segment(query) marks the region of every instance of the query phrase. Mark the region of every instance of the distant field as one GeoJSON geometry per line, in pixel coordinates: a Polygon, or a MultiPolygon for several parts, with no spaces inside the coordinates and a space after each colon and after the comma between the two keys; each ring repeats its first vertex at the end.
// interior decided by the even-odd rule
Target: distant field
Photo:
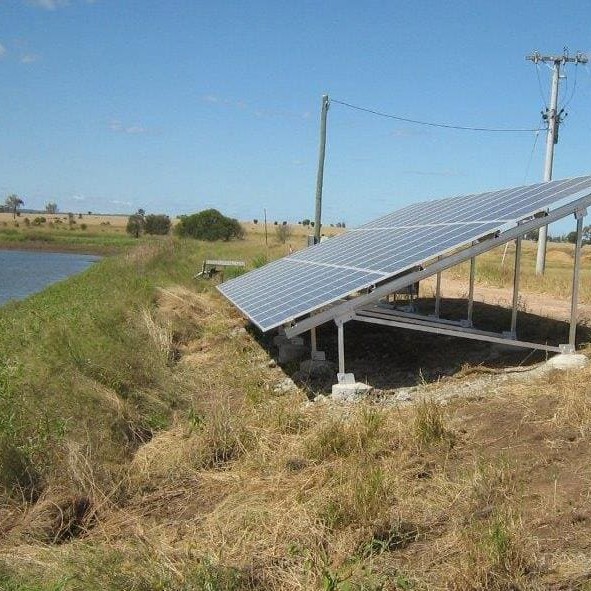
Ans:
{"type": "MultiPolygon", "coordinates": [[[[109,230],[117,232],[125,232],[128,216],[118,215],[93,215],[83,214],[79,219],[79,214],[75,214],[74,219],[77,226],[83,223],[87,224],[88,228],[109,230]]],[[[28,214],[22,213],[14,219],[12,214],[2,212],[0,215],[0,227],[15,227],[15,223],[19,223],[19,227],[24,225],[26,217],[32,223],[35,218],[40,217],[46,217],[47,223],[62,224],[68,225],[68,217],[67,213],[49,214],[28,214]]]]}

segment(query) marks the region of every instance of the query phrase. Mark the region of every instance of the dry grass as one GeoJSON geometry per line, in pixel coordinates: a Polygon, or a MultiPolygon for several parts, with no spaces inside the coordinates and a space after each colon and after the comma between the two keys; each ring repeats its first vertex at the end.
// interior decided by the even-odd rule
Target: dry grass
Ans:
{"type": "MultiPolygon", "coordinates": [[[[521,289],[526,292],[548,294],[562,298],[569,298],[572,290],[572,280],[574,257],[574,245],[565,243],[549,243],[546,261],[546,272],[542,278],[535,274],[537,243],[530,241],[522,241],[522,256],[520,282],[521,289]]],[[[476,275],[477,282],[482,285],[507,288],[512,286],[515,251],[515,244],[509,243],[503,263],[503,257],[505,250],[504,246],[485,253],[477,258],[476,275]]],[[[582,252],[582,264],[579,296],[581,302],[591,303],[591,270],[588,263],[591,259],[591,246],[584,246],[582,252]]],[[[465,279],[468,275],[468,262],[449,271],[451,277],[465,279]]]]}
{"type": "MultiPolygon", "coordinates": [[[[105,479],[93,446],[71,440],[63,445],[65,478],[56,478],[63,486],[48,487],[36,502],[6,501],[0,509],[4,539],[0,544],[0,585],[9,580],[15,589],[47,589],[293,590],[500,590],[584,589],[591,577],[588,546],[591,524],[589,452],[591,448],[591,369],[514,382],[501,380],[486,392],[443,405],[430,398],[414,407],[372,403],[350,406],[309,404],[303,391],[277,395],[272,387],[285,377],[281,369],[269,366],[267,353],[243,327],[243,320],[215,294],[177,286],[157,291],[154,308],[139,308],[135,321],[172,369],[180,401],[169,426],[140,444],[119,468],[119,478],[105,479]]],[[[101,401],[119,417],[132,410],[105,386],[101,386],[101,401]]],[[[468,373],[457,378],[459,384],[478,378],[468,373]]],[[[438,385],[429,385],[428,393],[436,397],[438,385]]]]}

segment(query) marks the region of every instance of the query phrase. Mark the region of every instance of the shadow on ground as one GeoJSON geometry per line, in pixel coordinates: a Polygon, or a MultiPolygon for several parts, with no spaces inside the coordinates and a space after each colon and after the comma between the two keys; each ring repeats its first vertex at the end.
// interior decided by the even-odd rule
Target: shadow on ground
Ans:
{"type": "MultiPolygon", "coordinates": [[[[485,342],[351,321],[345,324],[345,370],[354,374],[356,379],[383,390],[434,382],[445,376],[452,376],[467,367],[501,368],[532,365],[544,360],[553,353],[492,344],[485,342]]],[[[569,323],[524,312],[518,312],[517,335],[520,340],[551,345],[568,343],[569,323]]],[[[315,375],[299,371],[299,361],[281,365],[285,372],[312,397],[316,394],[330,392],[332,384],[336,382],[336,370],[322,371],[315,375]]],[[[474,301],[473,321],[475,328],[496,332],[510,329],[511,309],[474,301]]],[[[317,329],[318,349],[325,352],[327,360],[338,363],[336,324],[330,322],[317,329]]],[[[441,317],[456,320],[466,318],[467,299],[443,299],[441,303],[441,317]]],[[[275,358],[277,353],[271,344],[273,339],[254,330],[253,334],[264,348],[275,358]]],[[[579,325],[577,331],[577,346],[591,341],[591,327],[579,325]]],[[[417,311],[427,314],[433,312],[434,304],[432,297],[416,301],[417,311]]],[[[304,335],[305,340],[309,345],[309,335],[304,335]]]]}

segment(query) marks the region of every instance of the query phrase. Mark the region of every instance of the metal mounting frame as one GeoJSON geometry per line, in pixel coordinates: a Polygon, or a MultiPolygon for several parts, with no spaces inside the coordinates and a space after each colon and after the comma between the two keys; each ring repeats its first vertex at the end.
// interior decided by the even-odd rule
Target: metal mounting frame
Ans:
{"type": "Polygon", "coordinates": [[[583,219],[591,202],[591,194],[578,200],[558,208],[542,218],[534,218],[518,222],[516,226],[445,257],[438,257],[429,265],[421,269],[394,279],[376,287],[373,291],[336,304],[316,314],[285,327],[286,336],[292,337],[303,333],[331,320],[335,321],[338,331],[339,373],[345,373],[344,343],[344,324],[350,320],[423,332],[458,337],[518,347],[561,353],[574,353],[575,347],[582,241],[583,219]],[[517,340],[517,314],[518,310],[521,240],[526,233],[573,214],[577,221],[577,234],[573,275],[569,338],[569,343],[557,346],[517,340]],[[472,324],[476,256],[514,240],[516,244],[511,323],[510,330],[501,334],[475,329],[472,324]],[[467,320],[453,321],[439,318],[441,295],[441,272],[468,260],[470,264],[468,307],[467,320]],[[436,274],[436,287],[435,310],[433,316],[424,316],[385,309],[378,309],[375,305],[382,297],[436,274]]]}

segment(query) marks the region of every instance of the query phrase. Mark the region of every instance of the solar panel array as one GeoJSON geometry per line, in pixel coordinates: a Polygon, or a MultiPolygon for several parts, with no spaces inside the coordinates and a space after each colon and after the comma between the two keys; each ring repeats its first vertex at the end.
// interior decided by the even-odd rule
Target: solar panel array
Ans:
{"type": "Polygon", "coordinates": [[[437,256],[443,255],[498,230],[502,230],[553,206],[557,207],[591,195],[591,176],[554,181],[499,191],[434,200],[411,205],[343,234],[247,273],[220,285],[218,289],[264,332],[306,315],[358,291],[398,275],[437,256]]]}

